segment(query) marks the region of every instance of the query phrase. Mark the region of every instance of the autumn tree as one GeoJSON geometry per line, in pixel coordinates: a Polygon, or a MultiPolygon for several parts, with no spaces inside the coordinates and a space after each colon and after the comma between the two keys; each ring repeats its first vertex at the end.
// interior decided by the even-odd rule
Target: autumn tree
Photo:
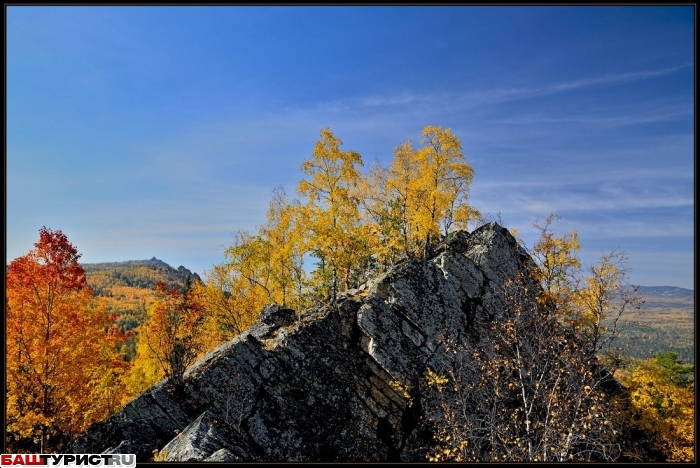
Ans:
{"type": "Polygon", "coordinates": [[[284,306],[293,305],[300,309],[302,305],[302,291],[304,287],[306,274],[303,267],[303,227],[299,222],[300,205],[297,201],[290,204],[285,190],[281,186],[274,189],[267,213],[267,224],[258,228],[260,238],[265,241],[268,252],[264,260],[269,265],[271,276],[270,280],[271,298],[273,302],[284,306]]]}
{"type": "Polygon", "coordinates": [[[553,309],[544,307],[537,301],[534,293],[537,289],[530,276],[522,276],[504,285],[505,309],[503,316],[491,322],[487,339],[455,345],[447,343],[453,357],[444,369],[428,369],[426,376],[427,383],[436,393],[437,405],[428,400],[427,414],[435,426],[435,444],[429,456],[434,461],[545,462],[560,461],[615,461],[622,453],[621,436],[623,429],[615,416],[616,408],[610,403],[610,393],[615,391],[614,379],[602,367],[587,358],[577,337],[562,327],[553,309]]]}
{"type": "Polygon", "coordinates": [[[125,377],[126,389],[127,390],[122,400],[122,404],[126,404],[130,400],[139,395],[164,378],[165,374],[157,359],[150,350],[148,342],[137,334],[134,347],[135,351],[134,355],[131,361],[132,365],[128,373],[125,377]]]}
{"type": "Polygon", "coordinates": [[[156,289],[159,299],[154,305],[147,320],[140,329],[140,340],[144,340],[152,359],[155,359],[168,381],[177,386],[183,385],[185,371],[196,359],[207,344],[203,342],[201,333],[205,310],[195,296],[191,281],[189,277],[182,292],[178,287],[169,287],[160,281],[156,285],[156,289]]]}
{"type": "Polygon", "coordinates": [[[629,417],[633,425],[643,435],[635,441],[637,452],[644,454],[644,446],[661,454],[662,461],[677,462],[695,462],[695,443],[694,432],[695,422],[694,367],[678,360],[676,352],[659,353],[659,354],[638,364],[623,382],[629,389],[629,417]]]}
{"type": "Polygon", "coordinates": [[[437,446],[430,457],[437,460],[520,461],[609,461],[617,459],[629,448],[624,445],[631,426],[619,402],[624,392],[611,376],[624,360],[613,344],[625,326],[629,325],[624,316],[629,310],[641,306],[636,288],[627,285],[626,255],[615,251],[602,257],[599,263],[582,270],[577,255],[579,247],[576,231],[560,236],[553,234],[552,224],[558,217],[551,214],[543,224],[534,223],[541,235],[531,251],[533,261],[517,278],[504,286],[504,314],[491,322],[487,340],[455,346],[451,368],[428,370],[427,382],[439,392],[441,405],[431,411],[436,427],[437,446]]]}
{"type": "Polygon", "coordinates": [[[84,270],[78,262],[80,255],[64,233],[43,227],[39,232],[39,240],[28,254],[11,261],[6,270],[6,395],[8,444],[10,448],[29,443],[32,450],[46,453],[59,448],[94,422],[109,416],[120,403],[121,377],[128,365],[114,350],[124,338],[113,325],[114,317],[106,313],[104,307],[92,302],[92,292],[87,286],[84,270]]]}
{"type": "Polygon", "coordinates": [[[252,234],[246,230],[239,230],[234,236],[233,243],[225,250],[226,262],[230,274],[241,280],[242,284],[238,284],[238,293],[248,297],[254,308],[267,303],[274,302],[274,273],[271,261],[271,247],[268,241],[262,235],[252,234]]]}
{"type": "Polygon", "coordinates": [[[414,149],[410,141],[395,148],[390,167],[386,169],[377,163],[373,164],[363,186],[363,206],[366,218],[373,223],[381,238],[377,252],[381,264],[391,268],[398,260],[417,256],[421,249],[413,216],[417,207],[416,199],[418,195],[415,188],[415,179],[418,173],[418,163],[414,149]]]}
{"type": "Polygon", "coordinates": [[[205,283],[195,285],[202,303],[206,308],[204,332],[210,337],[209,341],[213,344],[228,341],[247,329],[257,318],[259,312],[266,301],[260,294],[256,286],[241,276],[229,263],[215,264],[207,274],[205,283]]]}
{"type": "Polygon", "coordinates": [[[284,189],[279,187],[274,190],[267,214],[267,224],[258,227],[255,236],[244,229],[237,232],[231,245],[225,251],[226,260],[208,273],[206,285],[198,285],[199,295],[208,312],[205,320],[207,333],[215,337],[213,341],[225,341],[231,339],[249,327],[255,321],[264,304],[275,303],[286,306],[295,306],[299,311],[304,305],[303,295],[306,279],[306,273],[303,267],[303,250],[304,246],[303,231],[298,219],[299,207],[297,202],[289,203],[284,189]]]}
{"type": "Polygon", "coordinates": [[[580,248],[577,231],[572,231],[558,237],[553,230],[553,223],[562,218],[551,213],[542,224],[536,221],[533,226],[541,233],[530,253],[535,262],[530,273],[540,288],[537,299],[541,306],[554,311],[561,323],[574,332],[585,346],[582,350],[589,358],[595,356],[604,358],[611,372],[625,363],[620,349],[616,344],[616,340],[625,329],[638,324],[625,318],[629,312],[639,310],[643,301],[637,292],[639,288],[628,284],[629,272],[626,253],[614,250],[602,256],[598,263],[582,268],[578,255],[580,248]]]}
{"type": "Polygon", "coordinates": [[[550,214],[541,225],[537,220],[532,225],[541,233],[531,252],[536,264],[531,273],[541,287],[541,291],[538,299],[543,306],[551,308],[560,316],[569,316],[573,314],[569,307],[577,284],[576,276],[581,266],[578,254],[580,247],[577,231],[572,231],[560,237],[555,235],[552,228],[553,223],[561,219],[558,215],[550,214]]]}
{"type": "MultiPolygon", "coordinates": [[[[248,283],[257,292],[258,304],[275,303],[286,305],[298,295],[304,281],[302,229],[298,221],[299,206],[288,204],[286,193],[281,186],[274,190],[267,214],[267,224],[258,227],[255,235],[243,230],[237,231],[232,245],[228,247],[225,253],[227,259],[226,264],[230,274],[239,277],[248,283]]],[[[256,294],[248,294],[252,297],[256,294]]]]}
{"type": "Polygon", "coordinates": [[[468,204],[469,192],[473,177],[473,169],[465,160],[459,139],[448,129],[437,126],[428,126],[423,129],[419,148],[415,149],[410,141],[396,147],[388,170],[376,164],[369,175],[370,183],[365,192],[365,203],[367,211],[378,226],[383,238],[382,244],[386,246],[389,261],[393,262],[398,245],[403,251],[404,256],[412,258],[424,256],[428,253],[432,245],[453,230],[466,229],[469,221],[478,218],[479,212],[468,204]]]}
{"type": "Polygon", "coordinates": [[[315,286],[322,296],[334,300],[339,287],[349,288],[353,274],[362,269],[373,240],[371,229],[361,221],[359,209],[359,189],[362,177],[359,167],[363,166],[362,158],[358,152],[341,150],[342,141],[333,135],[329,128],[321,130],[321,139],[317,142],[311,159],[303,162],[300,169],[309,177],[300,181],[297,188],[299,195],[305,198],[305,204],[301,205],[299,222],[305,227],[306,250],[318,259],[318,265],[314,272],[315,286]]]}
{"type": "Polygon", "coordinates": [[[459,139],[448,129],[437,126],[427,126],[422,130],[421,145],[416,154],[419,168],[416,188],[419,195],[417,199],[418,210],[414,217],[419,232],[423,233],[427,244],[439,240],[440,234],[446,235],[453,229],[466,229],[468,221],[479,214],[467,203],[474,170],[465,160],[459,139]]]}
{"type": "Polygon", "coordinates": [[[626,314],[640,309],[643,302],[638,293],[639,286],[628,285],[629,269],[627,265],[627,257],[625,253],[614,250],[602,256],[599,263],[588,266],[588,275],[583,279],[582,284],[574,293],[572,303],[574,312],[571,323],[575,333],[585,341],[588,356],[603,355],[611,371],[623,364],[622,350],[616,346],[616,340],[624,330],[639,323],[627,319],[626,314]]]}

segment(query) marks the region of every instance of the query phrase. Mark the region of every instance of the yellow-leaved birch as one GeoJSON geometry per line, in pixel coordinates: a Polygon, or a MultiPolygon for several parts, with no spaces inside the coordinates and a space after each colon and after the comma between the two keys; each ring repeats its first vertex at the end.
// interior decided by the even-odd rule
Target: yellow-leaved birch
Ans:
{"type": "Polygon", "coordinates": [[[436,126],[427,126],[422,130],[421,146],[416,150],[410,141],[397,146],[388,170],[376,165],[369,176],[375,186],[370,206],[374,218],[379,225],[390,262],[394,260],[397,251],[403,251],[403,255],[410,259],[427,255],[431,245],[437,243],[443,235],[458,229],[466,229],[469,221],[478,218],[479,212],[468,204],[469,192],[473,177],[473,169],[465,160],[459,139],[449,130],[436,126]]]}
{"type": "Polygon", "coordinates": [[[441,235],[445,235],[454,229],[466,229],[469,221],[477,216],[478,212],[469,205],[467,201],[474,171],[464,158],[460,141],[450,130],[437,126],[427,126],[422,130],[421,146],[416,153],[418,177],[414,184],[417,197],[414,198],[416,205],[413,223],[427,246],[439,240],[441,235]]]}
{"type": "Polygon", "coordinates": [[[270,289],[271,297],[275,303],[285,306],[294,305],[299,312],[302,305],[302,293],[305,281],[305,272],[303,268],[303,247],[302,228],[299,222],[299,205],[297,201],[292,204],[288,203],[286,191],[280,186],[274,190],[267,214],[267,224],[259,229],[259,236],[264,239],[269,250],[267,258],[270,266],[270,289]]]}
{"type": "Polygon", "coordinates": [[[340,287],[349,288],[352,274],[362,267],[362,259],[367,255],[367,228],[362,226],[359,208],[359,188],[362,175],[359,169],[364,164],[358,152],[341,150],[342,141],[333,135],[330,129],[326,128],[321,131],[321,139],[317,142],[311,159],[303,162],[300,169],[309,177],[300,181],[297,190],[301,197],[305,197],[306,202],[300,209],[301,220],[306,229],[306,250],[320,260],[314,273],[315,287],[322,297],[334,300],[340,287]]]}

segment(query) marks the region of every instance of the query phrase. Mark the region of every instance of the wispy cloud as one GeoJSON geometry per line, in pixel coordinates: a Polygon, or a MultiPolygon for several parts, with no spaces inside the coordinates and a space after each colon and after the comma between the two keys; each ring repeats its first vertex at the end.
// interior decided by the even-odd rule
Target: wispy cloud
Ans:
{"type": "Polygon", "coordinates": [[[585,172],[587,173],[566,171],[560,172],[554,178],[549,174],[545,173],[524,177],[520,174],[505,174],[500,177],[476,181],[474,187],[480,190],[541,190],[545,188],[559,190],[582,190],[594,185],[613,184],[620,184],[627,185],[633,183],[644,183],[654,187],[665,183],[671,186],[676,186],[681,183],[691,184],[695,176],[690,171],[677,168],[663,168],[658,170],[632,169],[623,172],[619,171],[585,172]]]}
{"type": "Polygon", "coordinates": [[[650,70],[646,70],[617,74],[610,74],[600,77],[588,78],[562,83],[548,87],[550,89],[557,90],[566,90],[605,84],[627,82],[654,78],[671,74],[683,69],[693,66],[693,63],[686,63],[674,67],[670,67],[662,69],[650,70]]]}
{"type": "Polygon", "coordinates": [[[474,103],[491,103],[499,101],[528,98],[560,93],[578,89],[613,84],[618,84],[655,78],[672,74],[689,67],[693,67],[693,63],[687,63],[678,66],[653,70],[645,70],[616,74],[610,74],[598,77],[592,77],[551,84],[546,86],[514,88],[509,89],[499,88],[471,93],[462,96],[462,100],[470,101],[474,103]]]}
{"type": "Polygon", "coordinates": [[[526,195],[515,197],[509,197],[510,201],[516,203],[525,211],[533,213],[564,212],[607,211],[624,210],[693,207],[694,198],[673,194],[667,194],[640,196],[632,193],[619,194],[615,197],[608,196],[604,193],[594,194],[576,194],[566,193],[550,194],[542,193],[535,197],[526,195]]]}
{"type": "Polygon", "coordinates": [[[693,227],[690,223],[671,223],[655,222],[651,220],[638,221],[614,219],[616,220],[606,223],[597,223],[594,225],[589,225],[582,223],[577,227],[577,231],[580,235],[610,238],[620,238],[624,239],[639,238],[662,238],[683,237],[694,238],[693,227]]]}
{"type": "Polygon", "coordinates": [[[318,103],[313,106],[313,110],[316,112],[325,113],[335,113],[344,112],[352,109],[348,103],[341,100],[334,100],[332,101],[322,102],[318,103]]]}
{"type": "Polygon", "coordinates": [[[390,108],[404,106],[411,104],[423,103],[443,106],[441,110],[457,107],[492,104],[497,102],[538,97],[586,88],[647,80],[673,74],[688,67],[692,67],[693,63],[687,63],[676,66],[661,69],[643,70],[585,78],[550,84],[545,86],[502,88],[493,88],[474,91],[451,93],[417,92],[403,92],[399,94],[375,95],[360,98],[354,101],[350,100],[316,104],[315,108],[322,110],[331,109],[346,109],[355,107],[380,108],[390,108]]]}
{"type": "Polygon", "coordinates": [[[387,96],[373,96],[360,99],[359,105],[365,107],[399,106],[413,103],[419,100],[415,95],[407,94],[401,94],[403,95],[387,96]]]}
{"type": "Polygon", "coordinates": [[[499,197],[508,199],[509,210],[527,211],[534,214],[555,212],[559,213],[568,212],[597,212],[622,210],[627,211],[643,209],[674,208],[694,207],[694,199],[692,195],[688,190],[681,190],[672,186],[654,186],[654,190],[648,190],[642,187],[627,185],[623,183],[613,183],[595,186],[552,187],[545,185],[528,189],[510,190],[506,193],[500,192],[499,197]]]}
{"type": "Polygon", "coordinates": [[[541,113],[518,116],[511,116],[507,118],[491,119],[487,121],[496,124],[534,125],[539,124],[590,124],[602,126],[620,126],[669,121],[688,116],[693,115],[693,108],[689,105],[676,105],[644,110],[635,110],[631,109],[625,114],[620,113],[623,109],[618,109],[618,115],[596,115],[568,116],[546,115],[541,113]]]}
{"type": "Polygon", "coordinates": [[[389,132],[396,131],[395,144],[415,136],[416,122],[424,125],[438,123],[456,129],[462,125],[465,134],[473,134],[475,138],[502,141],[503,124],[522,125],[530,134],[536,125],[542,125],[543,138],[554,132],[551,124],[586,125],[592,128],[619,127],[670,121],[689,117],[693,111],[687,103],[675,101],[661,100],[653,102],[643,101],[627,106],[611,103],[609,108],[591,108],[589,103],[580,103],[575,113],[544,110],[533,114],[531,109],[520,111],[515,109],[499,110],[498,105],[525,99],[535,99],[590,88],[627,84],[669,76],[691,67],[691,62],[677,66],[589,77],[537,86],[505,87],[453,90],[411,89],[385,94],[373,93],[357,97],[346,96],[327,101],[310,102],[302,105],[285,106],[251,117],[257,128],[286,127],[292,124],[297,135],[306,130],[316,136],[318,129],[329,125],[334,129],[354,129],[364,134],[381,131],[384,138],[393,138],[389,132]]]}

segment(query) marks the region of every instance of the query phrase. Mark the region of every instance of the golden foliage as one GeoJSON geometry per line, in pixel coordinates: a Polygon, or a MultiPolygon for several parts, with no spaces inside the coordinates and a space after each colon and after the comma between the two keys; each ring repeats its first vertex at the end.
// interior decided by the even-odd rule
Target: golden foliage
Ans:
{"type": "Polygon", "coordinates": [[[230,264],[215,265],[208,274],[206,284],[197,286],[199,296],[207,311],[205,318],[204,332],[208,334],[212,345],[232,339],[250,326],[256,319],[259,312],[266,301],[265,296],[261,295],[256,286],[246,279],[230,264]]]}
{"type": "Polygon", "coordinates": [[[479,212],[467,203],[474,170],[465,160],[459,141],[451,131],[437,126],[427,126],[422,130],[421,146],[416,150],[410,141],[396,147],[392,161],[388,169],[375,164],[372,168],[364,192],[366,210],[376,229],[383,236],[379,253],[380,263],[392,265],[400,255],[413,258],[424,256],[430,245],[439,241],[441,237],[456,229],[466,229],[469,221],[478,218],[479,212]]]}
{"type": "Polygon", "coordinates": [[[342,143],[328,127],[322,130],[310,159],[303,162],[300,167],[306,177],[298,182],[297,193],[303,200],[289,202],[282,187],[275,189],[267,214],[267,224],[258,227],[256,234],[240,229],[225,254],[226,261],[212,269],[205,287],[201,288],[201,298],[211,312],[206,319],[208,333],[218,340],[230,339],[250,325],[264,304],[275,303],[302,309],[320,300],[333,300],[341,289],[357,287],[372,275],[399,261],[401,257],[422,255],[429,244],[439,241],[441,233],[466,226],[467,222],[479,214],[466,203],[474,170],[464,161],[459,141],[449,129],[427,127],[422,132],[421,147],[416,150],[408,143],[397,148],[389,171],[374,166],[366,176],[360,172],[363,162],[359,153],[341,149],[342,143]],[[318,259],[309,276],[304,267],[304,258],[310,255],[318,259]]]}
{"type": "Polygon", "coordinates": [[[370,227],[361,221],[359,206],[362,175],[359,169],[364,164],[358,152],[341,150],[342,141],[327,128],[321,131],[321,139],[317,142],[311,159],[303,162],[300,169],[309,177],[300,181],[297,188],[298,195],[307,198],[299,211],[300,220],[299,224],[305,228],[302,232],[304,251],[309,252],[320,261],[312,278],[313,286],[320,296],[334,300],[340,288],[349,289],[353,274],[361,274],[367,257],[376,243],[370,227]]]}
{"type": "Polygon", "coordinates": [[[629,387],[630,416],[634,426],[652,435],[651,446],[665,455],[667,462],[695,462],[694,421],[694,383],[692,377],[693,368],[677,361],[675,353],[660,353],[654,358],[642,361],[624,381],[629,387]]]}
{"type": "Polygon", "coordinates": [[[561,218],[551,213],[542,224],[534,223],[535,228],[540,231],[540,235],[531,252],[536,264],[531,270],[532,277],[538,284],[540,288],[537,298],[539,305],[552,310],[563,324],[576,333],[584,344],[582,351],[591,356],[603,353],[613,372],[623,361],[620,349],[612,347],[621,332],[638,323],[628,319],[630,312],[639,310],[643,302],[637,292],[638,288],[627,286],[628,273],[626,253],[615,250],[601,257],[599,263],[587,266],[587,273],[582,270],[578,255],[580,247],[576,230],[559,237],[552,232],[552,224],[561,218]]]}
{"type": "Polygon", "coordinates": [[[560,219],[558,215],[550,214],[541,226],[537,221],[533,225],[540,233],[540,237],[533,247],[532,252],[538,268],[533,269],[533,276],[543,289],[538,299],[543,306],[555,308],[558,315],[568,315],[572,313],[569,307],[576,282],[574,275],[581,266],[577,255],[580,249],[577,232],[573,231],[561,237],[555,236],[551,229],[552,224],[560,219]]]}
{"type": "Polygon", "coordinates": [[[158,361],[151,352],[145,339],[136,339],[135,354],[133,359],[131,368],[125,379],[127,391],[123,397],[121,403],[125,404],[133,398],[139,395],[156,383],[166,377],[165,373],[158,361]]]}
{"type": "Polygon", "coordinates": [[[188,366],[192,364],[208,344],[204,342],[205,335],[201,333],[203,327],[205,310],[194,292],[192,285],[188,280],[183,292],[176,288],[169,288],[162,282],[156,285],[160,300],[156,302],[149,312],[149,317],[139,330],[140,340],[144,342],[148,351],[146,355],[157,363],[168,380],[176,385],[182,384],[184,373],[188,366]]]}
{"type": "Polygon", "coordinates": [[[303,295],[306,279],[306,273],[303,268],[303,241],[299,219],[299,207],[297,202],[289,205],[285,191],[281,187],[274,190],[267,214],[267,225],[258,227],[256,236],[244,230],[239,230],[234,237],[234,241],[225,251],[226,260],[222,264],[214,266],[207,276],[206,285],[197,286],[198,294],[208,312],[205,327],[212,343],[229,340],[248,328],[256,319],[263,306],[270,303],[295,306],[299,310],[305,306],[303,295]]]}

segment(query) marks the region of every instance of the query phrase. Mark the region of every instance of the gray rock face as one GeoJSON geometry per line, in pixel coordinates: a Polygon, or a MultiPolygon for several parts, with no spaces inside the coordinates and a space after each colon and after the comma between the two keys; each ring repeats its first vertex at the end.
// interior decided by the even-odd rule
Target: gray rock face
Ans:
{"type": "Polygon", "coordinates": [[[431,260],[411,260],[368,283],[366,287],[341,294],[335,304],[305,310],[298,319],[293,311],[276,306],[265,307],[257,323],[236,338],[211,351],[186,371],[184,389],[173,390],[162,381],[126,405],[122,412],[92,427],[72,444],[72,453],[117,453],[126,449],[136,452],[138,461],[147,461],[156,449],[168,461],[423,461],[430,433],[422,422],[421,398],[428,398],[419,382],[428,368],[439,368],[445,358],[444,339],[464,340],[482,337],[488,320],[502,313],[502,283],[515,276],[529,260],[506,229],[492,222],[469,234],[461,232],[450,235],[431,260]]]}

